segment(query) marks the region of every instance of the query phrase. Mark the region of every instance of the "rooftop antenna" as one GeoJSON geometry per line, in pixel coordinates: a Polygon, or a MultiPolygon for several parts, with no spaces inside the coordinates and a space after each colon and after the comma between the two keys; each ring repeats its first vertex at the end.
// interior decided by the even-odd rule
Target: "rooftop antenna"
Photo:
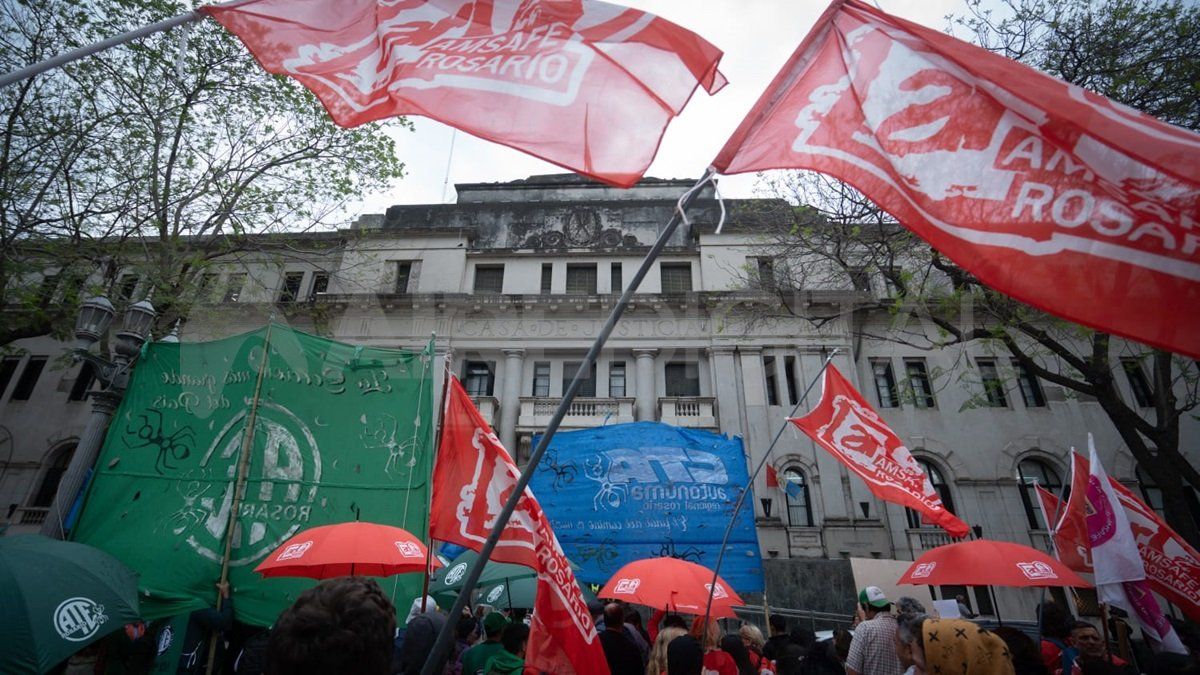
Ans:
{"type": "Polygon", "coordinates": [[[450,171],[452,163],[455,142],[457,135],[457,129],[452,128],[452,133],[444,178],[442,199],[444,203],[449,203],[447,196],[447,190],[449,181],[450,171]]]}

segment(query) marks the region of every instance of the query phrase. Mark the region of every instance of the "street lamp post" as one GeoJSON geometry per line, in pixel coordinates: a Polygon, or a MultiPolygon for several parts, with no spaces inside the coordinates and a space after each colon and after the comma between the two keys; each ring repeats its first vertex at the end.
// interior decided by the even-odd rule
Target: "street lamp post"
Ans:
{"type": "Polygon", "coordinates": [[[94,353],[90,350],[106,333],[115,315],[113,305],[105,297],[93,297],[81,306],[75,329],[76,342],[72,349],[75,359],[90,362],[102,388],[91,394],[92,412],[67,469],[61,479],[41,530],[42,535],[58,539],[65,537],[65,521],[80,492],[88,472],[95,464],[108,425],[127,387],[130,370],[149,334],[157,314],[149,300],[140,301],[125,309],[121,329],[116,333],[112,359],[94,353]]]}

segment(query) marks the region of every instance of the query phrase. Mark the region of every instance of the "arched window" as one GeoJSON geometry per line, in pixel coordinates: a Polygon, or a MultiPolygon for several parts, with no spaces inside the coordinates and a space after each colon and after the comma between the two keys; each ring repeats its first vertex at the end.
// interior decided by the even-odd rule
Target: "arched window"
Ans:
{"type": "Polygon", "coordinates": [[[1059,497],[1063,485],[1059,472],[1041,459],[1029,458],[1021,461],[1018,465],[1017,477],[1020,484],[1022,499],[1028,520],[1030,529],[1037,530],[1046,530],[1046,524],[1042,517],[1040,503],[1033,487],[1037,485],[1059,497]]]}
{"type": "MultiPolygon", "coordinates": [[[[933,487],[939,496],[945,508],[952,513],[956,513],[955,507],[950,488],[942,473],[936,465],[922,458],[917,458],[918,463],[929,479],[933,487]]],[[[911,509],[905,509],[909,528],[932,527],[938,527],[930,523],[923,522],[919,513],[911,509]]]]}
{"type": "Polygon", "coordinates": [[[69,464],[75,449],[75,443],[57,449],[44,472],[41,482],[30,506],[42,508],[48,508],[52,504],[61,479],[69,464]]]}
{"type": "Polygon", "coordinates": [[[810,527],[814,525],[810,496],[805,474],[798,468],[792,467],[785,469],[783,477],[783,487],[786,494],[786,499],[788,510],[789,525],[796,526],[810,527]]]}
{"type": "Polygon", "coordinates": [[[1152,477],[1139,465],[1136,470],[1136,476],[1138,480],[1143,497],[1147,505],[1154,509],[1161,517],[1164,513],[1163,496],[1162,491],[1152,477]]]}

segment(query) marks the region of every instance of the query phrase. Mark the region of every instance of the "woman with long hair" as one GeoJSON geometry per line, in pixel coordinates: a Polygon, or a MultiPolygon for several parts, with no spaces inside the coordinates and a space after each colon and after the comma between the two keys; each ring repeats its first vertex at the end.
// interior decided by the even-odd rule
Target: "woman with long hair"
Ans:
{"type": "Polygon", "coordinates": [[[763,652],[765,644],[765,639],[760,629],[753,624],[745,623],[739,628],[739,635],[748,651],[751,664],[755,666],[756,672],[760,675],[774,674],[775,670],[772,660],[766,657],[763,652]]]}
{"type": "Polygon", "coordinates": [[[692,625],[690,635],[699,642],[704,652],[703,662],[705,675],[712,673],[719,675],[739,675],[738,668],[730,655],[719,648],[722,633],[715,619],[709,618],[707,622],[701,617],[696,617],[692,625]]]}
{"type": "Polygon", "coordinates": [[[669,643],[676,638],[687,634],[686,630],[676,627],[665,627],[659,631],[650,652],[645,675],[665,675],[667,671],[667,648],[669,643]]]}

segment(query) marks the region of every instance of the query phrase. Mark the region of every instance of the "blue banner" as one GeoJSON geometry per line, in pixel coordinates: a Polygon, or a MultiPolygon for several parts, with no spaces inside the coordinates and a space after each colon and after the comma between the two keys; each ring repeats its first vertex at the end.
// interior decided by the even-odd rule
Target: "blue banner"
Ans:
{"type": "MultiPolygon", "coordinates": [[[[742,489],[748,489],[749,477],[741,439],[653,422],[637,422],[555,434],[529,486],[547,514],[567,556],[581,568],[576,575],[582,582],[603,584],[622,566],[637,559],[672,556],[714,568],[725,530],[742,489]]],[[[763,591],[761,558],[753,512],[753,498],[749,495],[737,517],[719,574],[739,593],[763,591]]]]}

